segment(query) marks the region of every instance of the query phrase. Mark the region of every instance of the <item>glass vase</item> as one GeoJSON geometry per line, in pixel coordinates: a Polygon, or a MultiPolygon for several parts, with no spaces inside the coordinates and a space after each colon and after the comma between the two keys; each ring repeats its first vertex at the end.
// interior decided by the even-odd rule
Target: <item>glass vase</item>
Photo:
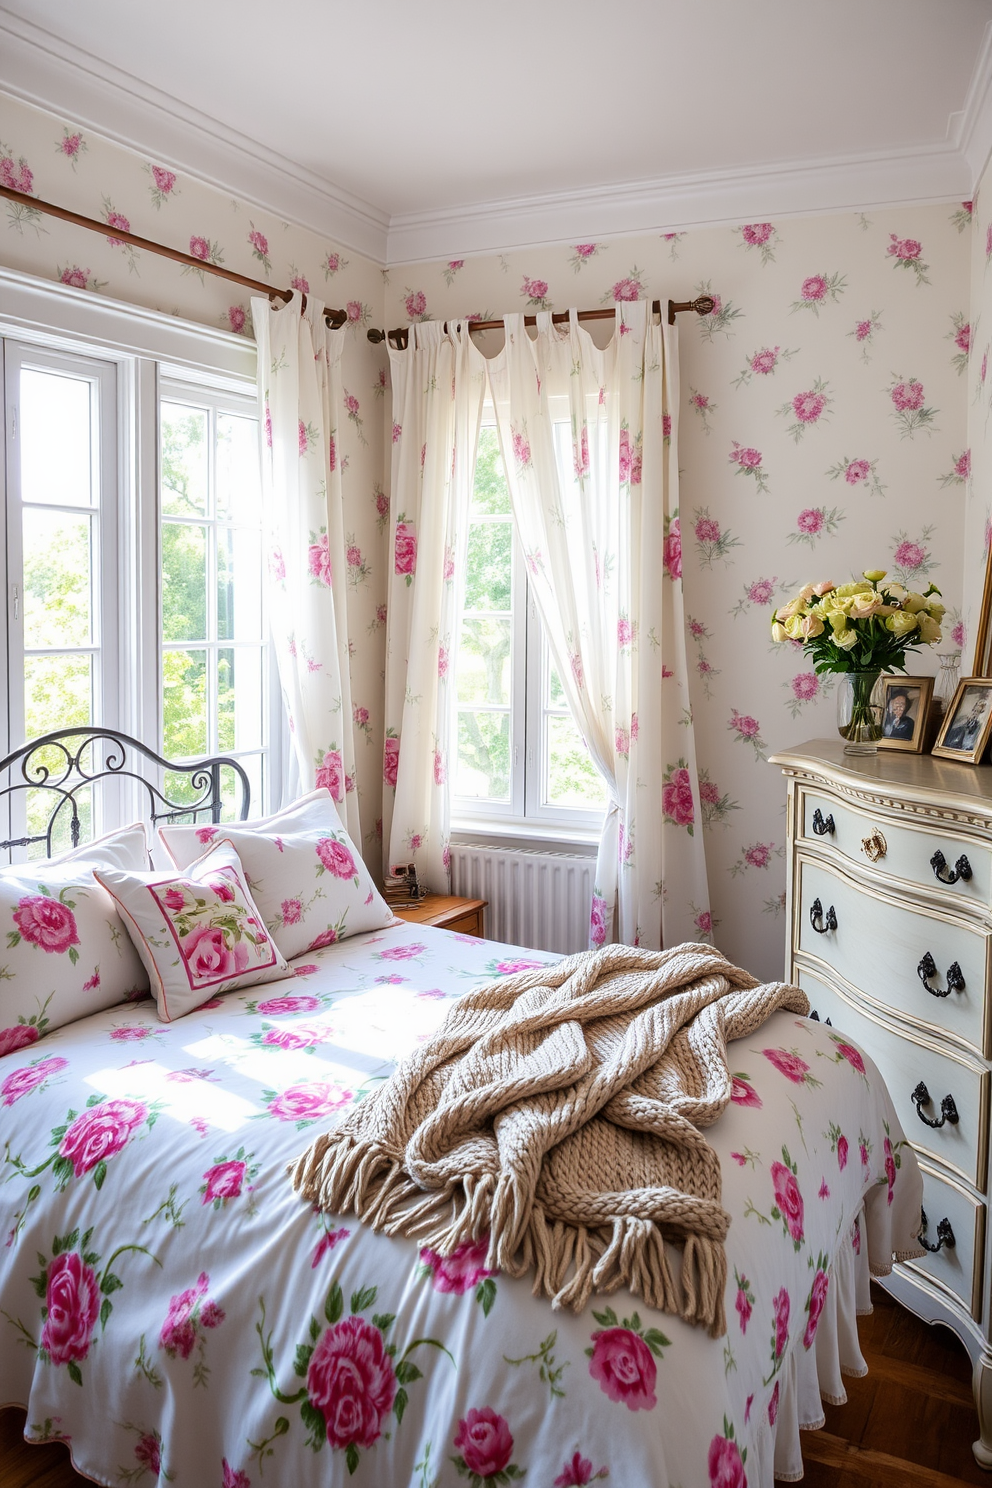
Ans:
{"type": "Polygon", "coordinates": [[[938,705],[941,718],[946,716],[957,690],[959,675],[960,651],[940,654],[938,658],[940,669],[934,689],[934,702],[938,705]]]}
{"type": "Polygon", "coordinates": [[[843,753],[854,755],[873,755],[877,753],[877,742],[882,734],[882,716],[881,701],[876,691],[881,673],[877,670],[865,671],[850,671],[839,675],[837,690],[837,714],[838,730],[845,742],[843,753]]]}

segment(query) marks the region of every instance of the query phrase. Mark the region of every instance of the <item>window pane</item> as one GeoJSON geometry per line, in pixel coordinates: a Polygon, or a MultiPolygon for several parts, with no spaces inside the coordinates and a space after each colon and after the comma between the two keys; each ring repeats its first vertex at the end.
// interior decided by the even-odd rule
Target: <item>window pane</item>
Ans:
{"type": "Polygon", "coordinates": [[[224,413],[217,414],[216,478],[216,513],[218,517],[253,523],[259,523],[261,494],[257,419],[224,413]]]}
{"type": "Polygon", "coordinates": [[[24,368],[20,376],[21,489],[22,501],[71,505],[89,505],[94,504],[91,406],[92,384],[85,379],[24,368]]]}
{"type": "Polygon", "coordinates": [[[259,530],[217,526],[217,596],[218,638],[222,640],[262,640],[261,537],[259,530]]]}
{"type": "Polygon", "coordinates": [[[207,436],[208,416],[206,410],[190,408],[180,404],[163,402],[161,406],[161,464],[162,512],[167,515],[184,516],[205,513],[207,508],[209,462],[207,436]]]}
{"type": "Polygon", "coordinates": [[[207,749],[207,668],[205,651],[165,650],[163,657],[163,738],[164,752],[168,757],[181,758],[205,753],[207,749]]]}
{"type": "Polygon", "coordinates": [[[589,810],[606,809],[606,792],[602,779],[592,762],[580,734],[571,717],[548,716],[546,720],[547,738],[547,766],[545,784],[545,804],[589,810]]]}
{"type": "Polygon", "coordinates": [[[468,532],[465,601],[466,610],[507,611],[511,608],[512,581],[512,528],[509,522],[484,523],[472,522],[468,532]]]}
{"type": "Polygon", "coordinates": [[[93,642],[91,594],[91,517],[71,517],[59,512],[35,508],[24,508],[23,515],[24,573],[24,643],[27,648],[89,645],[93,642]]]}
{"type": "Polygon", "coordinates": [[[206,528],[200,525],[168,522],[162,525],[162,609],[163,639],[167,641],[207,640],[206,528]]]}
{"type": "Polygon", "coordinates": [[[511,679],[511,623],[510,619],[466,618],[463,622],[457,669],[457,696],[460,703],[488,703],[509,706],[511,679]]]}
{"type": "Polygon", "coordinates": [[[225,752],[260,748],[263,742],[263,719],[262,650],[224,648],[217,652],[218,684],[218,749],[225,752]]]}
{"type": "Polygon", "coordinates": [[[478,513],[509,515],[511,511],[510,496],[504,473],[495,426],[483,426],[480,432],[475,475],[473,505],[478,513]]]}
{"type": "Polygon", "coordinates": [[[457,795],[480,800],[508,801],[510,782],[510,753],[509,742],[510,718],[508,712],[489,712],[481,713],[460,711],[458,717],[458,752],[455,791],[457,795]]]}
{"type": "Polygon", "coordinates": [[[566,706],[566,699],[561,680],[556,668],[550,661],[547,645],[545,649],[546,671],[548,682],[547,696],[545,706],[556,708],[566,706]]]}
{"type": "MultiPolygon", "coordinates": [[[[29,790],[26,794],[26,835],[39,836],[47,831],[52,814],[58,804],[58,798],[51,790],[29,790]]],[[[65,803],[58,812],[52,832],[52,854],[70,850],[73,846],[71,832],[72,811],[70,803],[65,803]]],[[[80,825],[80,844],[92,840],[93,834],[92,805],[92,788],[84,786],[80,788],[75,797],[80,825]]],[[[46,843],[40,842],[29,845],[28,860],[37,860],[46,857],[46,843]]]]}
{"type": "Polygon", "coordinates": [[[25,732],[28,739],[57,729],[93,722],[92,687],[93,659],[91,655],[66,655],[50,654],[42,656],[27,656],[24,661],[25,732]]]}

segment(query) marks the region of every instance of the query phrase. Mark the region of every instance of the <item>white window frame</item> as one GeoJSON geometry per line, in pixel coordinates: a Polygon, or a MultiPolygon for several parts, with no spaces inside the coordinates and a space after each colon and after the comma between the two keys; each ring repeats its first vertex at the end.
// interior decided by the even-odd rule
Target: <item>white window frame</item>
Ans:
{"type": "MultiPolygon", "coordinates": [[[[605,813],[543,803],[544,763],[547,756],[546,719],[550,712],[568,713],[567,705],[560,710],[544,709],[551,660],[549,648],[527,575],[522,551],[515,531],[512,545],[510,691],[510,788],[508,801],[484,801],[452,794],[452,830],[479,836],[480,830],[490,835],[582,843],[598,842],[605,813]]],[[[458,755],[457,671],[452,692],[452,756],[458,755]]],[[[489,404],[484,406],[480,428],[495,427],[495,416],[489,404]]],[[[455,648],[460,647],[461,625],[465,610],[459,609],[455,648]]],[[[455,764],[448,774],[456,779],[455,764]]],[[[485,704],[471,711],[487,711],[485,704]]]]}
{"type": "MultiPolygon", "coordinates": [[[[117,706],[100,720],[159,750],[162,736],[160,637],[161,596],[160,561],[159,382],[173,382],[255,402],[256,417],[255,344],[243,337],[0,267],[0,338],[18,343],[39,358],[45,353],[101,364],[115,374],[116,390],[114,402],[117,508],[119,655],[130,660],[116,679],[117,706]]],[[[290,746],[270,643],[267,716],[269,738],[262,799],[252,800],[253,816],[276,808],[290,746]]],[[[12,602],[5,540],[0,570],[7,601],[0,609],[0,644],[4,657],[9,655],[12,602]]],[[[0,743],[5,753],[20,742],[7,704],[0,705],[0,743]]],[[[0,470],[4,482],[0,497],[7,514],[9,470],[0,470]]],[[[141,795],[135,803],[140,812],[147,805],[141,795]]],[[[237,412],[248,413],[250,404],[242,402],[237,412]]],[[[9,538],[4,514],[4,538],[9,538]]]]}

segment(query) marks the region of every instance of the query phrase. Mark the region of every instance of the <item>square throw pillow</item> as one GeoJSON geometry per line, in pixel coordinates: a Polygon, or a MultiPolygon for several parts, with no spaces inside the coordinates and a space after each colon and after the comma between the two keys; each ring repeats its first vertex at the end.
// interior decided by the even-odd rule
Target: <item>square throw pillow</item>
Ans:
{"type": "Polygon", "coordinates": [[[231,843],[223,838],[184,871],[131,873],[109,869],[97,871],[98,880],[113,898],[148,974],[162,1021],[174,1021],[215,995],[288,975],[289,968],[262,922],[261,915],[249,892],[240,860],[231,843]]]}
{"type": "Polygon", "coordinates": [[[22,1048],[58,1027],[148,992],[148,978],[113,901],[93,876],[96,868],[143,869],[149,865],[145,828],[139,822],[56,858],[0,868],[0,1055],[22,1048]]]}
{"type": "Polygon", "coordinates": [[[242,861],[251,893],[275,942],[286,959],[332,944],[348,936],[389,925],[394,918],[341,822],[329,791],[319,788],[273,816],[255,821],[221,826],[160,826],[159,835],[176,867],[184,868],[203,851],[204,844],[221,836],[231,841],[242,861]]]}

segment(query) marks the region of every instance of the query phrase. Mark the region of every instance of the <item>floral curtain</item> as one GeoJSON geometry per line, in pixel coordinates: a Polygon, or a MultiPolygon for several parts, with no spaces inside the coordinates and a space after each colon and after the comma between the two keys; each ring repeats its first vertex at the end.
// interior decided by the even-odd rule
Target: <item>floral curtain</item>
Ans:
{"type": "Polygon", "coordinates": [[[346,606],[345,538],[337,431],[344,396],[340,366],[345,334],[326,325],[323,302],[308,297],[304,312],[299,291],[288,304],[275,309],[263,297],[251,300],[257,346],[260,414],[265,434],[262,459],[264,524],[268,543],[268,599],[272,634],[303,791],[326,785],[332,794],[342,820],[354,840],[361,841],[355,772],[346,606]]]}
{"type": "Polygon", "coordinates": [[[455,574],[464,568],[465,519],[470,501],[485,381],[484,360],[471,340],[467,322],[411,324],[407,349],[390,351],[393,408],[385,697],[383,828],[386,872],[397,863],[416,863],[419,878],[435,891],[448,892],[450,864],[448,790],[451,673],[456,646],[455,574]]]}
{"type": "Polygon", "coordinates": [[[598,349],[572,310],[567,325],[556,326],[548,313],[539,314],[536,339],[527,334],[522,313],[505,317],[506,345],[488,367],[516,526],[554,661],[574,717],[609,790],[610,802],[601,838],[590,921],[590,944],[612,939],[653,948],[712,937],[684,638],[679,515],[676,413],[679,397],[676,329],[654,324],[648,302],[618,303],[614,336],[605,350],[598,349]]]}

